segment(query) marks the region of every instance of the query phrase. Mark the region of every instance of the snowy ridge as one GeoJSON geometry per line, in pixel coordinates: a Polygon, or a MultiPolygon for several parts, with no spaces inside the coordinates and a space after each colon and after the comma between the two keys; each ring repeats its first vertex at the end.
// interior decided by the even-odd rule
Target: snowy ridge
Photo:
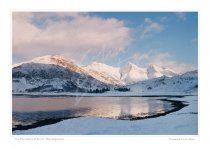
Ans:
{"type": "Polygon", "coordinates": [[[64,58],[63,56],[57,55],[47,55],[45,56],[39,57],[32,59],[32,60],[19,63],[13,65],[13,68],[20,66],[24,64],[34,63],[39,64],[43,64],[56,65],[66,68],[68,68],[75,71],[76,72],[81,73],[85,73],[87,72],[83,69],[72,60],[64,58]]]}
{"type": "Polygon", "coordinates": [[[102,82],[114,85],[122,85],[125,83],[121,81],[120,78],[119,68],[117,68],[101,63],[94,62],[89,65],[84,67],[84,68],[89,74],[90,75],[98,80],[102,81],[102,82]]]}
{"type": "Polygon", "coordinates": [[[121,77],[120,79],[126,83],[126,84],[133,83],[139,81],[145,80],[148,79],[147,75],[146,68],[141,68],[134,64],[130,62],[129,61],[128,65],[127,65],[124,67],[120,69],[121,77]]]}
{"type": "Polygon", "coordinates": [[[60,63],[56,61],[60,59],[64,60],[64,58],[62,56],[58,55],[45,55],[47,56],[38,57],[33,59],[29,61],[26,61],[19,63],[13,65],[13,69],[15,67],[17,67],[23,64],[29,63],[33,63],[48,64],[55,64],[56,65],[60,63]]]}
{"type": "Polygon", "coordinates": [[[90,75],[97,79],[101,81],[109,84],[120,85],[125,85],[134,83],[140,81],[146,80],[163,76],[171,77],[177,75],[174,71],[168,68],[164,68],[153,65],[150,65],[150,66],[146,68],[140,67],[130,62],[126,65],[125,66],[120,68],[118,67],[114,67],[101,63],[94,62],[83,68],[90,74],[90,75]]]}
{"type": "Polygon", "coordinates": [[[149,65],[147,69],[147,73],[148,79],[150,79],[160,77],[164,75],[168,77],[172,77],[178,74],[172,70],[168,68],[165,68],[159,67],[155,65],[149,65]]]}
{"type": "Polygon", "coordinates": [[[132,90],[130,91],[139,92],[192,92],[197,92],[198,90],[198,75],[197,71],[191,71],[193,72],[188,72],[184,74],[180,75],[177,75],[173,77],[162,76],[162,77],[152,79],[143,81],[130,85],[126,86],[132,90]]]}

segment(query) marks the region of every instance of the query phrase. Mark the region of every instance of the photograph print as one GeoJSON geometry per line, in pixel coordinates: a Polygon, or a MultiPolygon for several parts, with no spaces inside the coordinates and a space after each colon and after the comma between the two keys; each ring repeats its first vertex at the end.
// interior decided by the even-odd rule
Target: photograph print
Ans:
{"type": "Polygon", "coordinates": [[[13,135],[198,135],[198,16],[198,12],[69,12],[26,12],[12,11],[12,122],[11,128],[13,135]]]}

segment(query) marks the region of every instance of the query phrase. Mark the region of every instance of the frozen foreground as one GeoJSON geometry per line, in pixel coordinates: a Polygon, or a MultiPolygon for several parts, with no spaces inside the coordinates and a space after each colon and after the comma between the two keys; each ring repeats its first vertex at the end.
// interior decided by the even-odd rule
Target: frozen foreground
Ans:
{"type": "Polygon", "coordinates": [[[173,98],[173,100],[177,100],[186,101],[189,105],[178,111],[160,117],[141,120],[130,121],[126,120],[118,120],[101,118],[93,117],[84,117],[72,119],[65,120],[55,124],[36,128],[28,130],[16,131],[13,132],[14,135],[198,135],[198,96],[187,96],[183,98],[173,98]]]}

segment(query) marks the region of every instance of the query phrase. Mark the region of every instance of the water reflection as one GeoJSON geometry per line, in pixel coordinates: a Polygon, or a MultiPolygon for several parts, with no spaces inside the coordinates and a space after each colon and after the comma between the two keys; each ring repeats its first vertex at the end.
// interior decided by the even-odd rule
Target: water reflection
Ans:
{"type": "Polygon", "coordinates": [[[158,114],[167,112],[175,108],[171,102],[166,100],[162,97],[102,97],[85,97],[79,100],[75,97],[47,97],[31,98],[27,97],[13,96],[13,127],[20,125],[29,125],[47,119],[61,119],[89,116],[108,118],[120,119],[124,120],[141,119],[146,117],[153,116],[158,114]]]}

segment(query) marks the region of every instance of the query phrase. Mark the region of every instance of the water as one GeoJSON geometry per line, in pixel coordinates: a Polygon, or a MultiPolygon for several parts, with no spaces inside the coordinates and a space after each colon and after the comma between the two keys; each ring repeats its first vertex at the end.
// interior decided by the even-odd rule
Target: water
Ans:
{"type": "Polygon", "coordinates": [[[81,117],[89,116],[105,118],[110,118],[118,120],[137,120],[165,115],[169,113],[177,110],[185,106],[182,101],[175,101],[169,100],[164,97],[83,97],[83,98],[64,96],[66,97],[39,97],[17,96],[13,96],[12,105],[12,110],[13,130],[20,129],[28,129],[58,122],[64,119],[74,118],[81,117]]]}

